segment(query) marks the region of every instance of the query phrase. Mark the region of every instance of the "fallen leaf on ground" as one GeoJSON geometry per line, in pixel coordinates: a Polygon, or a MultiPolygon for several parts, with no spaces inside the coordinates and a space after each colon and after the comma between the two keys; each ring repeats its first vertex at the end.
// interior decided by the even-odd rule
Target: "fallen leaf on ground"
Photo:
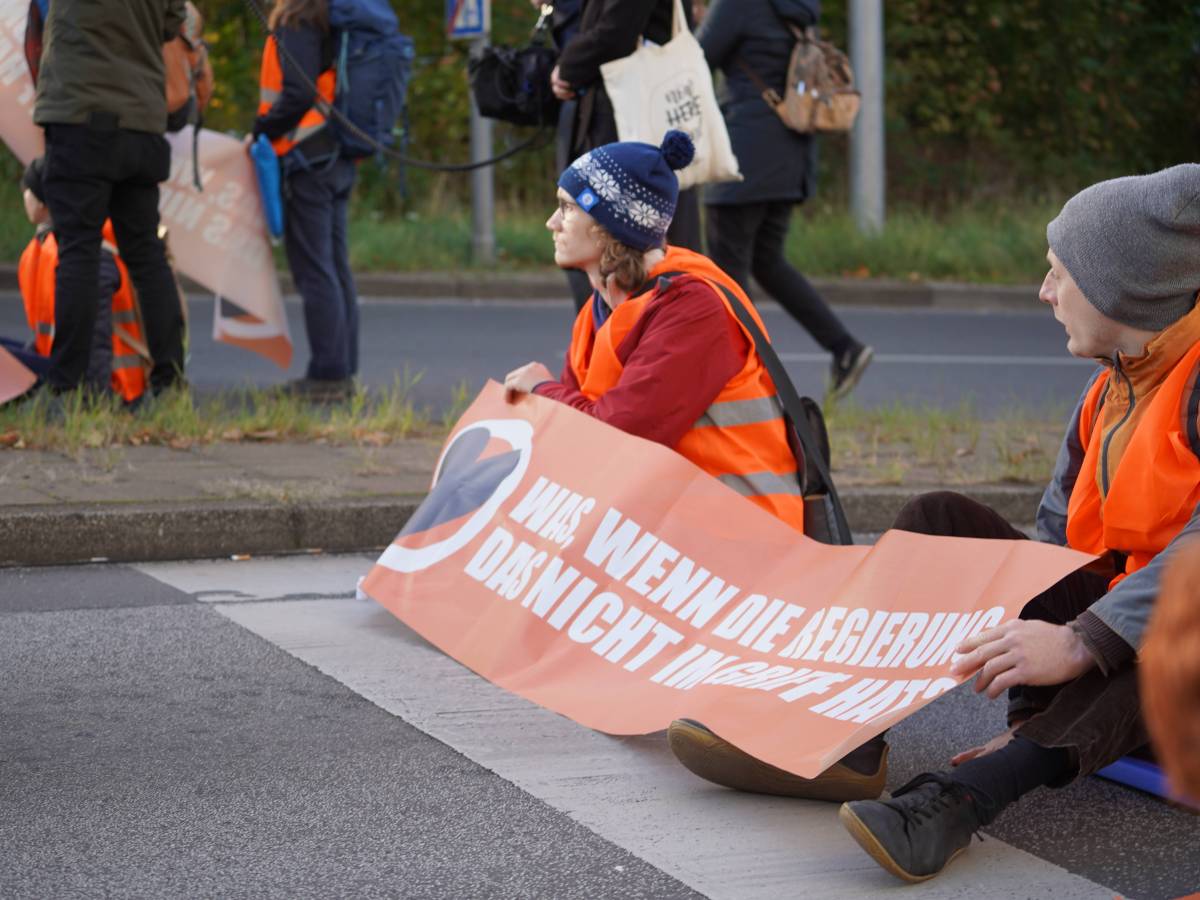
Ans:
{"type": "Polygon", "coordinates": [[[274,429],[267,429],[258,431],[246,432],[245,437],[252,440],[261,441],[268,441],[278,439],[279,435],[278,431],[274,429]]]}

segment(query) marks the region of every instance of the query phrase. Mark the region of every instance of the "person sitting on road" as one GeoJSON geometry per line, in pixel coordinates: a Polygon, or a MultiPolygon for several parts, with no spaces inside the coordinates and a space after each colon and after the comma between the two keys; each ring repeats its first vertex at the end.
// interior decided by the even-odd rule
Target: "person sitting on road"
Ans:
{"type": "Polygon", "coordinates": [[[1192,538],[1175,552],[1163,578],[1162,586],[1139,658],[1140,662],[1140,692],[1145,708],[1145,716],[1153,747],[1173,791],[1185,801],[1200,810],[1200,539],[1192,538]]]}
{"type": "MultiPolygon", "coordinates": [[[[117,255],[112,223],[107,221],[104,225],[99,274],[99,303],[87,359],[81,367],[85,373],[84,383],[94,396],[103,396],[111,389],[127,404],[135,403],[145,392],[148,352],[143,341],[136,300],[125,265],[117,255]]],[[[48,371],[55,332],[56,271],[58,266],[58,249],[42,187],[43,160],[38,157],[29,164],[22,178],[24,207],[27,216],[37,230],[21,256],[18,271],[19,286],[33,338],[28,344],[0,338],[6,348],[36,374],[43,376],[48,371]]]]}
{"type": "MultiPolygon", "coordinates": [[[[1200,165],[1184,164],[1152,174],[1099,182],[1074,196],[1047,227],[1049,269],[1039,294],[1066,330],[1068,353],[1100,361],[1075,408],[1037,515],[1038,539],[1098,555],[1100,561],[1070,575],[1028,603],[1019,617],[964,642],[952,670],[962,677],[977,673],[975,688],[993,698],[1009,691],[1007,732],[950,760],[953,769],[919,775],[887,799],[844,803],[839,816],[849,832],[884,869],[909,882],[931,878],[968,846],[974,833],[1023,795],[1042,786],[1060,787],[1110,764],[1148,742],[1137,689],[1141,654],[1153,650],[1146,640],[1147,624],[1158,603],[1167,563],[1200,527],[1200,370],[1200,165]]],[[[919,496],[902,511],[895,527],[931,534],[981,538],[1025,538],[996,512],[959,495],[945,492],[919,496]]],[[[1163,640],[1182,655],[1197,644],[1174,634],[1156,639],[1160,666],[1163,640]]],[[[1190,654],[1191,718],[1195,721],[1195,653],[1190,654]]]]}
{"type": "MultiPolygon", "coordinates": [[[[664,242],[679,188],[674,172],[690,163],[694,150],[689,136],[672,130],[659,147],[637,142],[610,143],[585,154],[562,173],[558,183],[558,209],[546,223],[554,238],[556,265],[588,272],[594,292],[577,317],[566,362],[557,380],[542,363],[532,362],[507,374],[505,384],[511,393],[535,393],[562,402],[623,430],[672,448],[785,523],[803,533],[803,505],[797,469],[774,386],[748,332],[741,326],[730,303],[741,303],[763,325],[742,287],[706,257],[664,242]]],[[[854,751],[818,779],[803,779],[772,769],[763,781],[735,782],[731,786],[841,800],[880,794],[886,775],[886,747],[879,738],[854,751]]],[[[668,734],[682,762],[695,772],[709,778],[709,750],[720,739],[699,723],[680,719],[668,734]],[[676,745],[686,738],[697,753],[680,756],[676,745]]]]}
{"type": "Polygon", "coordinates": [[[554,259],[559,268],[577,268],[588,273],[594,292],[577,317],[565,366],[557,380],[542,363],[532,362],[509,373],[504,382],[510,393],[533,393],[562,402],[622,430],[672,448],[798,531],[803,531],[803,506],[795,457],[788,443],[785,422],[770,378],[750,336],[737,319],[729,303],[741,303],[758,317],[740,286],[702,255],[664,243],[679,191],[675,171],[690,163],[695,149],[685,132],[669,131],[660,147],[638,142],[614,142],[589,151],[564,170],[558,182],[558,208],[546,223],[554,238],[554,259]]]}

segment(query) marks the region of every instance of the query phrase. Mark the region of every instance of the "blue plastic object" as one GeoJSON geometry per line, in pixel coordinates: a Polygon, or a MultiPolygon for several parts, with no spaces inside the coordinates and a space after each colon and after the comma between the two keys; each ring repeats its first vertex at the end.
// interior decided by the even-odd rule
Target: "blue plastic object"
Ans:
{"type": "Polygon", "coordinates": [[[1200,798],[1182,797],[1171,792],[1169,785],[1162,770],[1156,763],[1132,756],[1126,756],[1095,773],[1100,777],[1153,794],[1177,804],[1200,812],[1200,798]]]}
{"type": "Polygon", "coordinates": [[[1166,799],[1174,799],[1169,791],[1165,777],[1159,766],[1151,762],[1133,757],[1127,756],[1096,772],[1098,776],[1147,792],[1166,799]]]}
{"type": "Polygon", "coordinates": [[[271,236],[277,238],[282,236],[284,228],[284,212],[281,191],[281,177],[279,160],[270,142],[265,135],[260,135],[251,145],[250,152],[256,174],[266,222],[271,236]]]}

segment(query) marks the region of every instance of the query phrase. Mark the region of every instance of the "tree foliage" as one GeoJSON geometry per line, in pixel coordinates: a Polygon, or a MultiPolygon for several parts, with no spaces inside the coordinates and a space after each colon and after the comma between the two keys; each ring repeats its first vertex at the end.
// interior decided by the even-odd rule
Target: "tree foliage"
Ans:
{"type": "MultiPolygon", "coordinates": [[[[1200,126],[1200,4],[1178,0],[887,0],[885,5],[886,99],[890,197],[935,205],[1032,193],[1066,194],[1098,178],[1145,171],[1196,158],[1200,126]]],[[[469,155],[467,45],[445,37],[443,0],[393,0],[404,30],[415,38],[417,54],[410,94],[410,156],[441,161],[466,161],[469,155]]],[[[217,77],[216,94],[207,120],[212,127],[245,132],[253,119],[257,102],[257,74],[264,34],[244,0],[200,0],[217,77]]],[[[469,196],[470,180],[466,175],[407,170],[408,198],[402,197],[397,169],[364,166],[362,181],[370,206],[387,213],[412,204],[435,211],[460,209],[469,196]]],[[[547,202],[554,174],[551,148],[521,154],[496,168],[496,186],[500,204],[527,206],[547,202]]],[[[536,16],[527,0],[494,0],[493,42],[519,44],[526,39],[536,16]]],[[[823,26],[828,35],[845,48],[847,0],[825,0],[823,26]]],[[[823,157],[828,175],[843,169],[844,141],[826,138],[823,157]]],[[[497,150],[528,135],[529,131],[496,124],[497,150]]]]}

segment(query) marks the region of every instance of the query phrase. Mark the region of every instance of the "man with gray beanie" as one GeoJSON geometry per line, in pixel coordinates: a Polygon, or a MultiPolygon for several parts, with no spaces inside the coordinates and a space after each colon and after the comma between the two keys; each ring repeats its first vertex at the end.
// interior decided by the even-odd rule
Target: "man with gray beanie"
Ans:
{"type": "MultiPolygon", "coordinates": [[[[1137,689],[1137,659],[1165,565],[1185,537],[1200,533],[1200,310],[1195,309],[1200,280],[1200,165],[1186,164],[1151,174],[1099,182],[1073,197],[1047,228],[1049,269],[1039,294],[1066,331],[1070,354],[1099,361],[1074,411],[1037,515],[1038,539],[1094,554],[1099,558],[1032,599],[1019,618],[983,632],[959,646],[954,672],[962,677],[977,674],[974,689],[993,698],[1008,690],[1008,730],[988,743],[956,755],[947,771],[921,774],[886,799],[843,803],[840,820],[862,847],[886,870],[910,883],[931,878],[970,844],[972,834],[1027,792],[1043,786],[1061,787],[1147,744],[1137,689]]],[[[992,510],[955,493],[941,492],[917,497],[902,510],[894,527],[923,533],[980,538],[1023,539],[1023,535],[992,510]]]]}

